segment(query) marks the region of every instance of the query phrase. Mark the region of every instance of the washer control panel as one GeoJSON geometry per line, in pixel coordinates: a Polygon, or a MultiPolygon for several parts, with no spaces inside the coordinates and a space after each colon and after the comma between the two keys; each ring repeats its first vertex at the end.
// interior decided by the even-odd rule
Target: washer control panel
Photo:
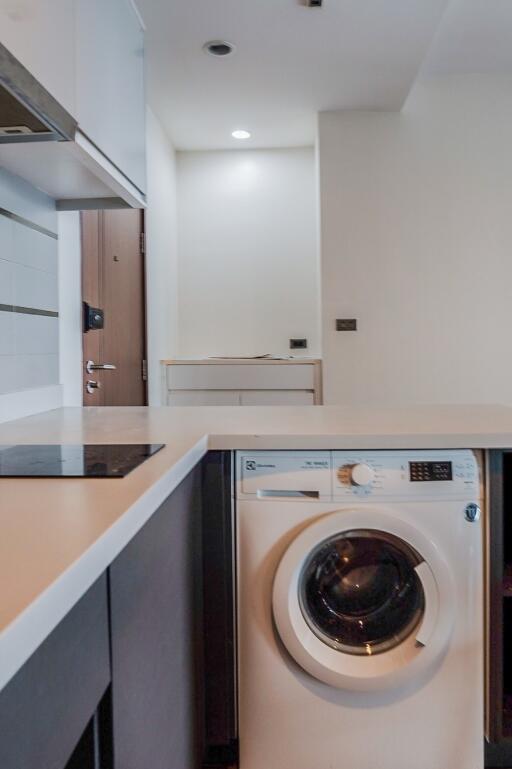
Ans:
{"type": "Polygon", "coordinates": [[[472,497],[480,494],[480,469],[476,454],[469,450],[417,451],[320,451],[316,452],[298,451],[237,452],[237,491],[240,496],[265,498],[280,497],[315,499],[332,499],[403,498],[414,499],[472,497]]]}
{"type": "Polygon", "coordinates": [[[477,493],[479,489],[479,469],[475,454],[470,451],[432,451],[390,452],[333,452],[334,474],[333,497],[404,496],[410,497],[455,496],[477,493]]]}
{"type": "Polygon", "coordinates": [[[409,477],[412,482],[449,481],[453,480],[453,463],[450,461],[414,461],[409,463],[409,477]]]}

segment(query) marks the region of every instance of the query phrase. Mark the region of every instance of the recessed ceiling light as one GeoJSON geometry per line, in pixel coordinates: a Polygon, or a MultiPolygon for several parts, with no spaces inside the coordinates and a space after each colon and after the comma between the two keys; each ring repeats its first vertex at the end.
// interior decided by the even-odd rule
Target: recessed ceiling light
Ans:
{"type": "Polygon", "coordinates": [[[243,140],[249,139],[251,137],[251,133],[248,131],[244,129],[237,129],[232,132],[232,137],[236,139],[243,140]]]}
{"type": "Polygon", "coordinates": [[[230,55],[235,52],[235,46],[231,43],[227,41],[219,40],[212,40],[204,44],[203,49],[205,52],[213,56],[220,57],[225,57],[230,55]]]}

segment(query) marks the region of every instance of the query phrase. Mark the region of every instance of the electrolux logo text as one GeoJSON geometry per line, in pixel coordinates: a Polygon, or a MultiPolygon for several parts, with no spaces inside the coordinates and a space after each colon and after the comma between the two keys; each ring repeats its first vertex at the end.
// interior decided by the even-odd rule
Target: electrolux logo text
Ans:
{"type": "Polygon", "coordinates": [[[251,471],[255,471],[258,469],[275,469],[277,465],[273,464],[264,464],[258,463],[254,460],[245,460],[245,469],[251,471]]]}

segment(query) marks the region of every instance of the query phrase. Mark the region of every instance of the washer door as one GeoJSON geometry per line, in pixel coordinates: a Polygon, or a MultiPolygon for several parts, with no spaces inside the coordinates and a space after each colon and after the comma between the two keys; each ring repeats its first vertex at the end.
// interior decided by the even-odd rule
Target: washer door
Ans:
{"type": "Polygon", "coordinates": [[[400,519],[377,511],[359,510],[331,514],[308,527],[294,540],[282,558],[274,580],[273,609],[276,626],[285,646],[298,663],[315,678],[338,688],[365,691],[392,688],[403,683],[434,663],[445,651],[452,632],[455,607],[453,579],[447,565],[436,547],[421,531],[400,519]]]}

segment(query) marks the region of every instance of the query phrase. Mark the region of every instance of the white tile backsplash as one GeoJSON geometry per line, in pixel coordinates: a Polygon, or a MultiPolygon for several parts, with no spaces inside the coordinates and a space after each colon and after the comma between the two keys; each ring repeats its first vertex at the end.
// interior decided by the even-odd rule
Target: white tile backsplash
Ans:
{"type": "MultiPolygon", "coordinates": [[[[10,173],[4,169],[0,168],[0,207],[54,233],[58,233],[58,221],[55,200],[20,178],[10,173]]],[[[1,2],[2,9],[6,7],[6,2],[1,2]]],[[[21,7],[18,2],[10,5],[21,7]]],[[[25,8],[30,6],[26,3],[22,3],[25,8]]],[[[42,3],[35,3],[34,8],[42,3]]]]}
{"type": "MultiPolygon", "coordinates": [[[[0,304],[46,311],[58,311],[58,280],[57,241],[49,236],[0,214],[0,304]]],[[[59,383],[59,317],[16,312],[0,311],[0,393],[5,394],[40,388],[59,383]]]]}
{"type": "MultiPolygon", "coordinates": [[[[13,313],[0,311],[0,356],[7,355],[11,355],[15,354],[14,323],[15,316],[13,313]]],[[[0,379],[1,377],[1,371],[0,373],[0,379]]]]}
{"type": "Polygon", "coordinates": [[[14,267],[13,263],[4,260],[0,258],[0,304],[12,305],[14,302],[14,284],[13,280],[14,276],[14,267]]]}
{"type": "Polygon", "coordinates": [[[14,251],[14,222],[6,216],[0,216],[0,260],[12,260],[12,255],[14,251]]]}
{"type": "Polygon", "coordinates": [[[58,240],[17,222],[13,220],[13,238],[12,261],[57,275],[58,263],[58,240]]]}
{"type": "Polygon", "coordinates": [[[58,281],[56,275],[35,269],[19,264],[13,264],[14,276],[14,304],[21,307],[33,308],[53,311],[57,311],[58,307],[58,281]]]}
{"type": "Polygon", "coordinates": [[[17,360],[18,356],[14,355],[0,355],[0,394],[15,392],[20,389],[18,386],[18,381],[17,360]]]}
{"type": "MultiPolygon", "coordinates": [[[[0,206],[8,215],[0,212],[0,303],[8,306],[58,312],[58,240],[40,231],[38,226],[57,233],[57,217],[54,201],[15,177],[0,170],[0,206]]],[[[6,311],[0,311],[0,394],[5,397],[0,400],[0,411],[9,407],[10,400],[18,392],[22,398],[26,392],[27,414],[37,410],[38,391],[48,392],[59,383],[59,317],[6,311]]]]}
{"type": "Polygon", "coordinates": [[[49,354],[58,354],[59,346],[59,318],[17,313],[13,313],[14,342],[16,353],[20,355],[49,354]]]}
{"type": "Polygon", "coordinates": [[[36,389],[58,384],[59,380],[59,356],[55,354],[43,354],[21,355],[16,354],[12,355],[0,355],[0,394],[12,393],[32,389],[36,389]]]}
{"type": "Polygon", "coordinates": [[[16,385],[17,390],[41,388],[59,382],[59,355],[15,355],[16,385]]]}
{"type": "MultiPolygon", "coordinates": [[[[59,318],[55,317],[17,312],[0,311],[0,394],[10,393],[53,385],[59,383],[59,318]]],[[[43,310],[58,311],[58,277],[56,273],[48,272],[11,261],[0,260],[0,304],[43,310]]]]}

